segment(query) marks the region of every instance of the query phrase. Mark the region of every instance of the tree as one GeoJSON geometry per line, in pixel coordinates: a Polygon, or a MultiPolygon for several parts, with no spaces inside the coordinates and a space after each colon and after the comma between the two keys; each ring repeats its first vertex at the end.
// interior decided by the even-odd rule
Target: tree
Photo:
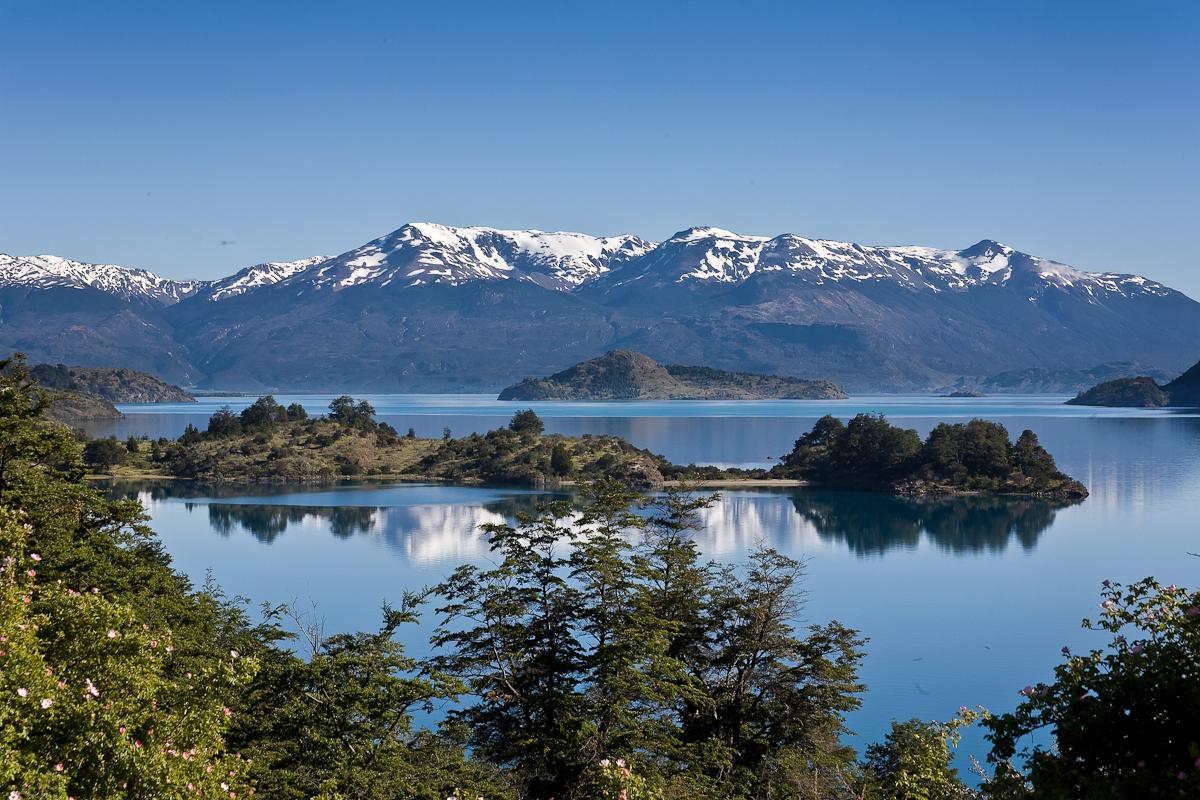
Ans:
{"type": "Polygon", "coordinates": [[[544,424],[538,415],[531,409],[516,412],[513,416],[509,424],[509,429],[525,437],[536,437],[541,435],[544,430],[544,424]]]}
{"type": "Polygon", "coordinates": [[[184,445],[192,445],[198,443],[202,437],[200,431],[192,423],[188,423],[180,437],[179,442],[184,445]]]}
{"type": "Polygon", "coordinates": [[[206,432],[209,436],[218,437],[231,436],[241,431],[241,418],[234,413],[230,407],[227,405],[222,407],[210,417],[206,432]]]}
{"type": "Polygon", "coordinates": [[[890,731],[883,742],[870,745],[864,754],[868,780],[877,790],[870,796],[885,800],[966,800],[979,796],[963,784],[952,764],[952,747],[956,747],[961,737],[960,729],[979,717],[978,712],[963,710],[960,717],[946,724],[925,722],[916,719],[892,723],[890,731]]]}
{"type": "Polygon", "coordinates": [[[78,478],[80,474],[79,447],[67,429],[46,424],[42,418],[51,401],[50,396],[28,375],[23,354],[17,353],[11,358],[0,360],[0,500],[4,500],[12,489],[29,475],[55,477],[66,480],[78,478]]]}
{"type": "Polygon", "coordinates": [[[553,473],[557,475],[564,476],[569,475],[572,471],[573,467],[571,458],[569,452],[566,447],[562,442],[556,442],[551,452],[550,466],[553,473]]]}
{"type": "Polygon", "coordinates": [[[127,438],[125,445],[127,452],[131,454],[138,454],[140,445],[138,438],[132,435],[127,438]]]}
{"type": "Polygon", "coordinates": [[[330,411],[329,418],[334,421],[350,427],[371,428],[374,423],[375,408],[365,400],[357,403],[348,395],[343,395],[331,402],[329,406],[330,411]]]}
{"type": "Polygon", "coordinates": [[[1158,583],[1149,578],[1127,586],[1104,581],[1098,620],[1083,619],[1083,627],[1109,635],[1107,646],[1076,654],[1064,648],[1065,661],[1056,667],[1054,681],[1026,686],[1020,692],[1023,701],[1014,712],[993,717],[984,723],[993,746],[989,759],[997,766],[985,789],[995,798],[1042,798],[1083,797],[1098,800],[1139,797],[1194,798],[1200,794],[1200,685],[1194,677],[1200,673],[1200,593],[1158,583]],[[1031,735],[1043,730],[1053,732],[1053,737],[1031,735]]]}
{"type": "Polygon", "coordinates": [[[286,418],[290,421],[301,421],[309,419],[307,411],[303,405],[294,401],[286,407],[286,418]]]}
{"type": "Polygon", "coordinates": [[[83,453],[84,462],[100,470],[106,470],[125,462],[129,451],[114,437],[99,439],[93,439],[86,444],[83,453]]]}
{"type": "Polygon", "coordinates": [[[246,792],[246,764],[226,750],[222,736],[231,714],[223,699],[228,691],[246,684],[256,665],[233,650],[222,658],[201,662],[189,655],[190,646],[165,627],[143,625],[134,608],[99,591],[80,590],[39,577],[51,564],[40,553],[28,550],[26,526],[12,510],[0,509],[0,549],[8,555],[0,565],[0,716],[0,792],[9,797],[91,798],[181,796],[187,786],[213,797],[246,792]]]}
{"type": "Polygon", "coordinates": [[[263,427],[286,421],[289,417],[287,410],[270,395],[266,395],[257,399],[254,403],[241,411],[240,418],[242,426],[250,428],[263,427]]]}

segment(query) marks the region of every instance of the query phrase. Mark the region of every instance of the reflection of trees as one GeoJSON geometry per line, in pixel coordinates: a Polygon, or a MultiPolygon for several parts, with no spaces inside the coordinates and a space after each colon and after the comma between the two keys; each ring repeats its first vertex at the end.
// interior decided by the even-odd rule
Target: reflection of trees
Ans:
{"type": "Polygon", "coordinates": [[[271,543],[291,525],[301,523],[310,517],[323,520],[333,535],[339,538],[348,538],[354,534],[371,530],[378,508],[348,506],[340,507],[320,507],[277,505],[213,504],[208,505],[209,522],[213,529],[226,537],[237,527],[243,528],[261,542],[271,543]]]}
{"type": "Polygon", "coordinates": [[[1014,537],[1025,550],[1033,549],[1040,535],[1053,523],[1058,510],[1074,503],[1040,498],[992,496],[984,497],[975,496],[934,499],[912,499],[881,494],[840,492],[797,492],[791,498],[797,513],[810,522],[823,539],[845,542],[851,551],[860,555],[882,554],[894,548],[914,549],[923,534],[941,548],[957,553],[1003,551],[1014,537]]]}

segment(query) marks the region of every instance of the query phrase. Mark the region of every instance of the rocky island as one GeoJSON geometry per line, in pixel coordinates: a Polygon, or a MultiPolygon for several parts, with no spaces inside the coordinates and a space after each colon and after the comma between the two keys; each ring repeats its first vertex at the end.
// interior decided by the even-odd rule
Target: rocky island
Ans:
{"type": "Polygon", "coordinates": [[[526,401],[541,400],[596,401],[617,400],[750,400],[773,399],[846,399],[847,395],[841,386],[830,381],[740,372],[730,372],[704,367],[680,365],[661,365],[643,354],[626,350],[612,350],[599,357],[585,361],[545,378],[528,378],[503,390],[497,399],[526,401]]]}
{"type": "Polygon", "coordinates": [[[113,403],[193,402],[194,398],[177,386],[171,385],[150,374],[126,368],[94,368],[62,365],[39,364],[28,368],[29,377],[49,393],[52,401],[47,412],[50,418],[67,425],[88,421],[121,419],[123,415],[113,403]]]}
{"type": "Polygon", "coordinates": [[[1087,390],[1068,400],[1066,404],[1086,406],[1155,408],[1160,407],[1200,407],[1200,362],[1177,378],[1163,385],[1158,384],[1152,377],[1144,376],[1106,381],[1087,390]]]}

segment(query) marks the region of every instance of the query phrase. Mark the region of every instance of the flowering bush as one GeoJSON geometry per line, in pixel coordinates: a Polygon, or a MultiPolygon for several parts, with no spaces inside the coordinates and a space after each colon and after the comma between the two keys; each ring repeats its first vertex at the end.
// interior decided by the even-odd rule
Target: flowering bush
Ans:
{"type": "Polygon", "coordinates": [[[256,665],[234,652],[216,662],[178,665],[171,632],[140,623],[133,609],[103,597],[98,591],[38,582],[41,555],[26,552],[25,543],[31,529],[16,512],[0,508],[0,795],[12,798],[147,798],[226,797],[253,794],[243,778],[247,765],[236,755],[224,752],[222,736],[231,713],[220,698],[248,682],[256,665]]]}
{"type": "Polygon", "coordinates": [[[1090,799],[1146,797],[1200,798],[1200,594],[1149,579],[1127,586],[1104,581],[1098,619],[1083,621],[1084,627],[1111,635],[1107,647],[1076,654],[1064,647],[1065,662],[1057,666],[1053,683],[1024,686],[1018,710],[986,721],[997,769],[987,788],[993,797],[1086,797],[1090,799]],[[1044,739],[1023,743],[1024,738],[1044,728],[1053,732],[1053,746],[1044,739]]]}
{"type": "Polygon", "coordinates": [[[584,783],[583,796],[591,797],[597,800],[663,800],[664,794],[662,787],[643,776],[635,775],[624,758],[612,759],[600,759],[591,771],[584,783]]]}

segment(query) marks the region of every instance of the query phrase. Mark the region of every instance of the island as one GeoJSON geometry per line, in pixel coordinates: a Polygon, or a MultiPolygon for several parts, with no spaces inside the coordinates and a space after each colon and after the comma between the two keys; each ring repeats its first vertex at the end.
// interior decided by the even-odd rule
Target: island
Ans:
{"type": "Polygon", "coordinates": [[[799,479],[820,488],[882,492],[914,496],[966,494],[1008,494],[1080,500],[1089,494],[1083,484],[1059,471],[1052,456],[1041,446],[1035,433],[1027,429],[1013,443],[1004,425],[978,418],[965,423],[940,423],[923,442],[916,431],[891,425],[882,415],[859,414],[847,423],[828,415],[819,419],[811,430],[799,438],[791,451],[770,473],[775,477],[799,479]]]}
{"type": "Polygon", "coordinates": [[[986,393],[978,390],[956,390],[943,395],[947,398],[954,398],[958,399],[965,398],[981,398],[989,396],[986,393]]]}
{"type": "Polygon", "coordinates": [[[740,372],[730,372],[704,367],[680,365],[662,365],[641,353],[625,350],[612,350],[599,357],[585,361],[545,378],[527,378],[501,391],[497,399],[524,401],[551,400],[587,401],[628,400],[750,400],[773,399],[846,399],[848,395],[839,385],[830,381],[740,372]]]}
{"type": "Polygon", "coordinates": [[[195,398],[178,386],[166,383],[152,374],[126,368],[103,368],[72,366],[61,364],[37,364],[29,368],[30,376],[47,390],[95,396],[112,403],[139,403],[194,402],[195,398]]]}
{"type": "Polygon", "coordinates": [[[169,384],[150,374],[126,368],[94,368],[62,365],[38,364],[28,368],[28,376],[50,394],[51,403],[47,410],[47,417],[68,426],[76,426],[80,422],[121,419],[123,415],[113,403],[194,402],[194,398],[179,387],[169,384]]]}
{"type": "Polygon", "coordinates": [[[325,416],[310,417],[299,403],[285,407],[267,395],[236,414],[227,407],[212,415],[205,431],[190,425],[178,439],[92,439],[85,445],[85,461],[98,474],[130,478],[183,478],[211,484],[315,484],[347,479],[442,481],[466,484],[512,485],[551,489],[610,478],[640,491],[675,484],[706,486],[782,485],[861,490],[910,495],[973,494],[1015,494],[1073,499],[1087,496],[1084,486],[1058,471],[1054,461],[1029,430],[1011,444],[1005,426],[981,420],[937,426],[923,444],[916,432],[892,426],[881,416],[861,414],[844,424],[832,416],[823,417],[772,470],[677,464],[615,436],[585,434],[576,438],[545,432],[544,423],[531,408],[516,412],[505,428],[454,438],[447,428],[441,438],[419,438],[412,429],[403,434],[376,418],[371,404],[345,396],[333,400],[325,416]]]}
{"type": "Polygon", "coordinates": [[[1200,407],[1200,363],[1198,363],[1177,378],[1163,385],[1158,384],[1152,377],[1144,376],[1105,381],[1068,400],[1066,404],[1087,406],[1149,408],[1168,407],[1180,407],[1191,408],[1200,407]]]}

